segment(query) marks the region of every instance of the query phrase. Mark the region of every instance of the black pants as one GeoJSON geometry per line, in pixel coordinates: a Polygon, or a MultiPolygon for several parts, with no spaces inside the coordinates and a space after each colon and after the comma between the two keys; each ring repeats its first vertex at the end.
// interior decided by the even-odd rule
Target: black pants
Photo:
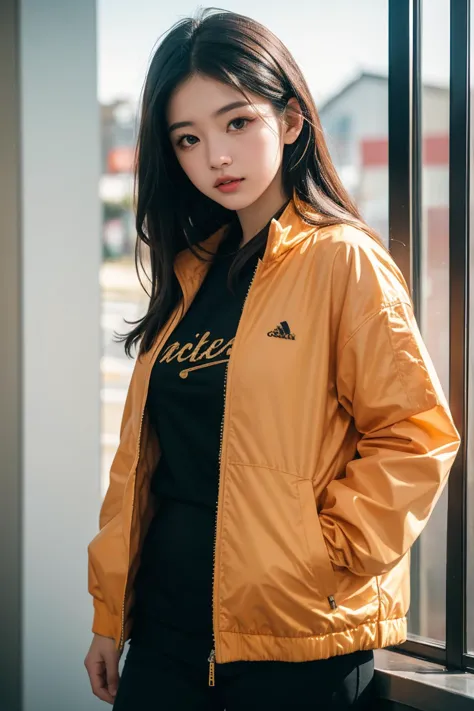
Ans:
{"type": "Polygon", "coordinates": [[[304,711],[345,711],[349,709],[365,711],[370,708],[373,672],[373,652],[358,652],[325,660],[299,663],[271,662],[235,662],[215,666],[215,687],[208,687],[208,666],[205,661],[190,664],[168,653],[152,653],[145,647],[132,643],[126,658],[113,711],[304,711]]]}

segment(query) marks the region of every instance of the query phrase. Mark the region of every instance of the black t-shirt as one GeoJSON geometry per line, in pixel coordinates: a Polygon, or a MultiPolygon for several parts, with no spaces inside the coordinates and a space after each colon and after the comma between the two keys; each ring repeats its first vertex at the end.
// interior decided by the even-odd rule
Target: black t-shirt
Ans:
{"type": "Polygon", "coordinates": [[[163,455],[151,486],[153,493],[160,498],[165,497],[215,510],[218,479],[218,467],[221,426],[224,408],[224,374],[247,292],[257,263],[257,256],[253,256],[245,265],[233,294],[227,287],[228,272],[234,256],[239,235],[237,229],[229,244],[225,241],[183,320],[178,325],[166,342],[152,370],[147,405],[151,422],[158,434],[163,455]]]}
{"type": "Polygon", "coordinates": [[[263,255],[264,247],[247,260],[232,293],[227,284],[229,268],[237,252],[242,235],[239,227],[235,226],[224,241],[187,313],[169,337],[154,365],[150,380],[147,408],[152,426],[156,428],[162,452],[160,461],[151,483],[151,491],[160,503],[144,542],[140,567],[135,586],[136,598],[132,638],[153,647],[171,649],[187,658],[208,655],[212,647],[212,590],[215,523],[218,493],[220,437],[224,410],[224,379],[226,366],[245,300],[257,265],[258,257],[263,255]]]}

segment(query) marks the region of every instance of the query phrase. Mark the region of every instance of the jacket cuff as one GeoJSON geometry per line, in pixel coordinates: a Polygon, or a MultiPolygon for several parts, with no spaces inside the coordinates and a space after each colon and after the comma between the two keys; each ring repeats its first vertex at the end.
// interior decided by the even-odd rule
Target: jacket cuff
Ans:
{"type": "Polygon", "coordinates": [[[94,597],[93,601],[94,609],[94,614],[92,628],[92,633],[115,639],[119,623],[116,617],[109,612],[104,602],[103,602],[94,597]]]}

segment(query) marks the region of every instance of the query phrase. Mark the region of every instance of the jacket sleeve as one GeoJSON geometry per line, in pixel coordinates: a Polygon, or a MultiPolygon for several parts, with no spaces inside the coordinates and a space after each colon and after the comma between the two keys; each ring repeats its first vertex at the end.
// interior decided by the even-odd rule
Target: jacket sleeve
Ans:
{"type": "Polygon", "coordinates": [[[407,552],[422,531],[444,487],[459,446],[459,439],[437,376],[420,335],[402,277],[390,260],[381,266],[377,257],[358,250],[357,259],[350,259],[346,301],[350,319],[342,318],[342,337],[337,362],[337,388],[339,401],[353,419],[353,423],[361,435],[358,445],[358,456],[347,465],[345,475],[331,482],[323,494],[319,514],[323,534],[333,566],[346,568],[356,575],[380,575],[394,567],[407,552]],[[343,322],[358,316],[349,335],[343,322]]]}
{"type": "Polygon", "coordinates": [[[119,444],[110,469],[109,485],[100,510],[99,519],[99,532],[89,545],[88,550],[88,590],[93,597],[94,613],[92,631],[103,636],[113,637],[114,624],[112,616],[105,603],[100,586],[98,573],[94,566],[103,564],[100,560],[96,560],[97,556],[96,550],[100,550],[100,545],[95,546],[99,541],[104,528],[115,518],[121,515],[123,495],[128,477],[133,465],[136,454],[136,436],[133,423],[132,412],[135,405],[132,384],[137,366],[136,364],[127,395],[121,422],[119,444]]]}

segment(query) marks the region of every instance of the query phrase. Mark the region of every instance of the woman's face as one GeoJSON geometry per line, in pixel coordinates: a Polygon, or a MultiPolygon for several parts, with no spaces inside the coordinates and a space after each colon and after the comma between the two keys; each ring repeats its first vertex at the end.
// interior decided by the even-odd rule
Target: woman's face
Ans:
{"type": "Polygon", "coordinates": [[[256,95],[248,94],[251,105],[239,91],[210,78],[194,75],[178,87],[170,98],[167,115],[170,138],[179,163],[195,187],[204,194],[228,209],[241,210],[255,203],[275,180],[281,182],[281,167],[284,144],[294,142],[298,134],[278,116],[270,102],[256,95]],[[221,182],[232,180],[226,185],[221,182]]]}

